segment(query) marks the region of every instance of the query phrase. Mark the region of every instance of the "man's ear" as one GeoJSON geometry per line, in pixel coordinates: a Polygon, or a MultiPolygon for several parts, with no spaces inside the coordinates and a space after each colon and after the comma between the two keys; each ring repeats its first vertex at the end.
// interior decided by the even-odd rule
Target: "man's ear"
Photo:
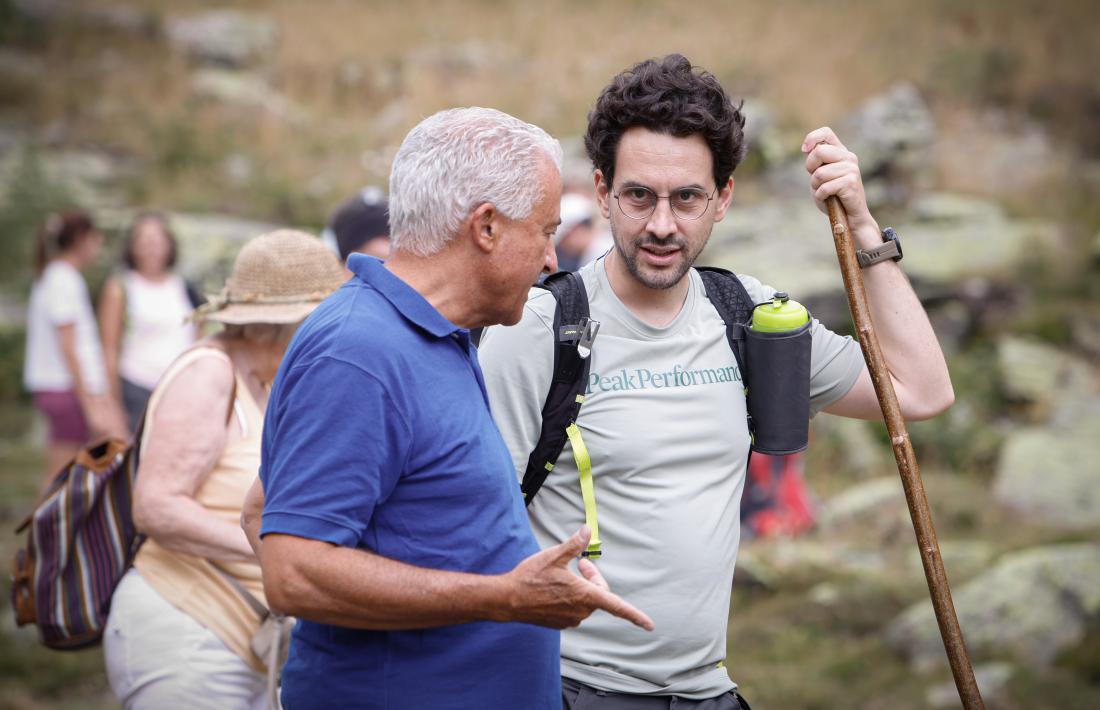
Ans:
{"type": "Polygon", "coordinates": [[[714,219],[715,223],[722,220],[731,203],[734,186],[734,180],[732,175],[723,189],[718,192],[716,203],[716,209],[714,219]]]}
{"type": "Polygon", "coordinates": [[[479,250],[485,253],[491,253],[499,242],[498,238],[500,233],[499,214],[492,203],[482,203],[472,211],[464,224],[464,231],[471,243],[479,250]]]}
{"type": "Polygon", "coordinates": [[[609,219],[610,215],[609,206],[611,197],[610,194],[610,185],[605,179],[601,170],[597,169],[594,174],[594,182],[597,202],[599,205],[602,215],[605,219],[609,219]]]}

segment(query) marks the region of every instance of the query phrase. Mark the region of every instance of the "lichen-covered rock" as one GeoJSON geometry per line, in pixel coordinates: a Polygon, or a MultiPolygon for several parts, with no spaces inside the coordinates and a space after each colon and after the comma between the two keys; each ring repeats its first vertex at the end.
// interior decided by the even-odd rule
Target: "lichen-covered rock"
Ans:
{"type": "MultiPolygon", "coordinates": [[[[839,454],[844,475],[859,479],[877,479],[883,476],[891,476],[896,479],[896,465],[890,448],[875,432],[875,424],[868,421],[835,416],[824,415],[815,417],[811,423],[813,445],[818,447],[827,446],[839,454]]],[[[813,310],[816,317],[820,315],[817,310],[813,310]]]]}
{"type": "MultiPolygon", "coordinates": [[[[969,578],[988,570],[997,553],[994,544],[986,540],[939,540],[941,556],[944,566],[950,580],[955,581],[969,578]]],[[[923,575],[923,565],[919,549],[912,549],[909,554],[908,563],[912,572],[923,575]]]]}
{"type": "Polygon", "coordinates": [[[17,133],[15,137],[16,144],[0,157],[0,194],[7,194],[11,180],[18,179],[20,169],[26,160],[33,160],[37,169],[41,171],[43,178],[51,184],[62,187],[75,203],[92,209],[104,207],[119,207],[126,202],[125,184],[140,168],[140,164],[131,157],[92,148],[59,150],[45,149],[34,150],[28,147],[29,140],[17,133]]]}
{"type": "Polygon", "coordinates": [[[859,547],[803,537],[791,539],[779,538],[760,538],[747,543],[740,551],[735,575],[747,575],[756,583],[775,589],[798,587],[835,576],[874,580],[882,580],[889,573],[889,561],[885,550],[879,547],[859,547]]]}
{"type": "Polygon", "coordinates": [[[927,155],[936,138],[936,128],[931,112],[916,87],[908,83],[900,83],[867,101],[841,123],[840,139],[859,156],[868,199],[871,204],[902,204],[910,198],[914,189],[924,187],[930,175],[927,155]]]}
{"type": "Polygon", "coordinates": [[[267,17],[230,10],[217,10],[169,19],[166,24],[166,33],[170,43],[178,49],[188,54],[195,62],[233,68],[239,68],[267,57],[274,50],[278,36],[277,27],[274,21],[267,17]]]}
{"type": "MultiPolygon", "coordinates": [[[[967,647],[976,658],[1016,658],[1023,662],[1048,667],[1062,650],[1072,647],[1083,639],[1089,620],[1100,612],[1100,544],[1083,543],[1038,547],[1004,555],[993,569],[954,590],[954,603],[967,647]]],[[[888,643],[906,656],[917,669],[928,669],[944,663],[944,649],[930,601],[925,600],[912,605],[887,627],[886,636],[888,643]]]]}
{"type": "Polygon", "coordinates": [[[1048,402],[1056,396],[1060,388],[1066,372],[1066,358],[1058,349],[1036,340],[1010,336],[1000,338],[997,344],[997,372],[1000,389],[1009,399],[1027,402],[1048,402]]]}
{"type": "Polygon", "coordinates": [[[821,524],[825,526],[834,526],[856,521],[866,522],[866,518],[887,516],[894,521],[907,509],[901,480],[897,475],[880,477],[857,484],[828,499],[822,509],[821,524]]]}
{"type": "MultiPolygon", "coordinates": [[[[716,265],[751,275],[802,300],[809,297],[844,292],[828,218],[817,209],[804,186],[805,197],[779,198],[751,204],[735,203],[721,222],[717,223],[700,263],[716,265]]],[[[1047,222],[1009,219],[995,202],[938,192],[915,201],[914,217],[893,225],[901,237],[905,254],[903,268],[915,281],[929,285],[957,284],[971,277],[1007,274],[1029,257],[1035,243],[1053,240],[1054,226],[1047,222]]],[[[800,180],[810,181],[804,170],[800,180]]]]}
{"type": "Polygon", "coordinates": [[[998,503],[1015,512],[1054,527],[1068,529],[1100,527],[1100,416],[1094,415],[1078,423],[1078,427],[1067,431],[1050,428],[1026,428],[1010,434],[1003,445],[997,465],[993,493],[998,503]]]}
{"type": "Polygon", "coordinates": [[[281,94],[275,90],[261,77],[249,73],[220,69],[204,69],[196,72],[192,78],[192,88],[198,96],[246,110],[264,113],[278,118],[295,119],[300,118],[300,111],[296,108],[281,94]]]}
{"type": "MultiPolygon", "coordinates": [[[[993,662],[973,667],[975,680],[982,698],[986,702],[997,701],[1005,697],[1008,689],[1008,684],[1014,675],[1015,669],[1012,664],[1004,662],[993,662]]],[[[934,686],[927,691],[926,698],[930,708],[949,708],[953,710],[959,708],[960,698],[958,689],[953,681],[934,686]]]]}

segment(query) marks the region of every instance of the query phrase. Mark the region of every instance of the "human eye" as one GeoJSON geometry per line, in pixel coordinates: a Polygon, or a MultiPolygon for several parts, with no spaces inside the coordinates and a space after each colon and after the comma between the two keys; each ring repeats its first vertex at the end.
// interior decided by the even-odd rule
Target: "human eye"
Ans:
{"type": "Polygon", "coordinates": [[[674,199],[678,205],[691,206],[696,205],[706,199],[706,195],[700,190],[693,188],[681,188],[675,192],[674,199]]]}
{"type": "Polygon", "coordinates": [[[648,204],[651,200],[652,192],[646,188],[638,186],[632,186],[624,189],[621,194],[626,199],[634,204],[643,205],[648,204]]]}

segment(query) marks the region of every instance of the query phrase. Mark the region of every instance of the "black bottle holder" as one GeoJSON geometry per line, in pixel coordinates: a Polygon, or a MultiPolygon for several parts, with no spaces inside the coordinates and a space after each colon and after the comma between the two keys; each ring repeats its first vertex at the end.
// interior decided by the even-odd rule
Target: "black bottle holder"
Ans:
{"type": "Polygon", "coordinates": [[[807,323],[795,330],[780,332],[759,332],[746,327],[744,331],[745,343],[747,402],[748,411],[753,421],[754,433],[753,450],[764,454],[783,455],[803,451],[808,446],[809,408],[809,388],[811,349],[811,323],[807,323]]]}

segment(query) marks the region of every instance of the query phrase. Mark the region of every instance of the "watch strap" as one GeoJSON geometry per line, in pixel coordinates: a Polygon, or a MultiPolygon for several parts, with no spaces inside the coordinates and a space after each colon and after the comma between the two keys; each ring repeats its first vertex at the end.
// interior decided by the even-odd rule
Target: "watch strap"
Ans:
{"type": "Polygon", "coordinates": [[[859,265],[864,268],[883,261],[889,260],[900,261],[902,257],[902,253],[896,233],[892,229],[888,228],[883,231],[884,242],[880,245],[868,250],[856,249],[856,255],[859,265]]]}

